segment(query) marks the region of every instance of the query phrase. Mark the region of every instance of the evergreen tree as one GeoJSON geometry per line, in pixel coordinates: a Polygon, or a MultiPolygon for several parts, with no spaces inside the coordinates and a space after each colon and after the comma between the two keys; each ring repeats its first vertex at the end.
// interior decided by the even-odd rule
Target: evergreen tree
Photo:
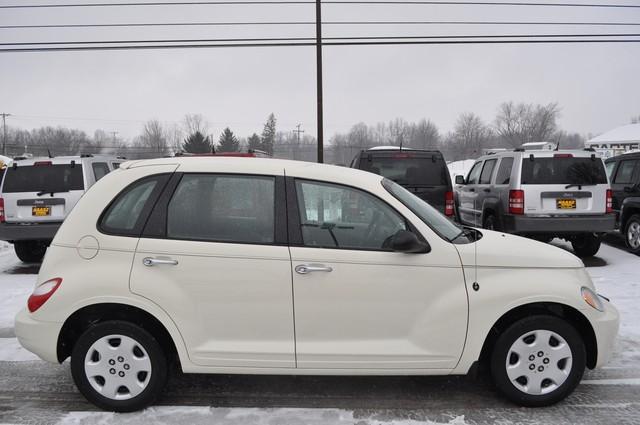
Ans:
{"type": "Polygon", "coordinates": [[[221,152],[239,152],[239,142],[232,131],[227,126],[223,131],[219,139],[219,145],[218,150],[221,152]]]}
{"type": "Polygon", "coordinates": [[[262,140],[262,150],[272,155],[273,153],[273,149],[276,136],[276,119],[273,113],[271,113],[268,118],[267,122],[265,123],[261,138],[262,140]]]}
{"type": "Polygon", "coordinates": [[[192,153],[211,153],[213,150],[213,146],[209,137],[205,137],[200,131],[196,131],[188,136],[183,143],[182,147],[185,152],[192,153]]]}
{"type": "Polygon", "coordinates": [[[255,133],[247,139],[248,147],[248,149],[255,150],[262,150],[262,142],[260,136],[255,133]]]}

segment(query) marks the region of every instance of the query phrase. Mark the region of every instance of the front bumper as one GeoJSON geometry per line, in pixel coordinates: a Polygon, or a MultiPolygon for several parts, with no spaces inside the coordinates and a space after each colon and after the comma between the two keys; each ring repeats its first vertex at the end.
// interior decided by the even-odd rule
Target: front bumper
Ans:
{"type": "Polygon", "coordinates": [[[44,223],[0,223],[0,240],[9,241],[34,240],[53,240],[54,237],[62,222],[48,222],[44,223]]]}
{"type": "Polygon", "coordinates": [[[600,215],[584,216],[579,215],[561,216],[538,216],[516,215],[503,215],[503,229],[505,232],[518,234],[533,234],[537,233],[556,234],[595,233],[603,233],[613,231],[615,226],[615,214],[604,214],[600,215]]]}
{"type": "Polygon", "coordinates": [[[33,318],[26,309],[22,309],[17,315],[15,319],[15,333],[20,344],[26,349],[46,361],[51,362],[58,363],[57,349],[58,337],[63,323],[39,321],[33,318]]]}
{"type": "Polygon", "coordinates": [[[604,312],[599,312],[593,309],[589,311],[587,315],[595,333],[597,344],[597,359],[595,367],[598,368],[607,363],[610,359],[614,349],[615,339],[618,333],[619,325],[619,314],[616,308],[609,301],[602,300],[604,307],[604,312]]]}

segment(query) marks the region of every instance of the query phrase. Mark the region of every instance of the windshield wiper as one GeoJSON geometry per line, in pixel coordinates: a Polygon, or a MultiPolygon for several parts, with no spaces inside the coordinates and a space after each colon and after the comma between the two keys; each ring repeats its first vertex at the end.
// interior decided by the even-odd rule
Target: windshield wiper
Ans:
{"type": "Polygon", "coordinates": [[[41,196],[45,194],[51,194],[52,197],[55,193],[65,193],[70,191],[68,190],[56,190],[58,191],[50,190],[44,190],[37,192],[37,194],[36,195],[40,197],[41,196]]]}
{"type": "Polygon", "coordinates": [[[574,187],[578,187],[579,190],[581,190],[583,186],[596,186],[596,184],[592,184],[587,183],[583,184],[570,184],[566,186],[565,185],[565,189],[568,189],[574,187]]]}

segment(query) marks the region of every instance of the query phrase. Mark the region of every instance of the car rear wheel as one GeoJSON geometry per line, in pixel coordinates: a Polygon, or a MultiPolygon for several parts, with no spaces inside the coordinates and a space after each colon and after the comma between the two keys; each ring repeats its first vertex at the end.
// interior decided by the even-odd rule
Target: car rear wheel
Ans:
{"type": "Polygon", "coordinates": [[[630,251],[636,254],[640,254],[640,214],[636,214],[631,216],[627,222],[625,228],[625,240],[626,244],[630,251]]]}
{"type": "Polygon", "coordinates": [[[572,326],[562,319],[551,316],[539,315],[519,320],[500,335],[494,347],[491,359],[491,371],[493,379],[499,391],[512,401],[520,405],[532,407],[546,406],[559,402],[571,393],[581,380],[586,364],[586,356],[584,344],[580,335],[572,326]]]}
{"type": "Polygon", "coordinates": [[[76,386],[88,401],[105,410],[120,412],[129,412],[141,409],[152,404],[165,387],[167,379],[167,362],[165,354],[156,339],[149,333],[140,327],[124,321],[107,321],[92,326],[80,336],[73,349],[71,357],[71,371],[76,386]]]}
{"type": "Polygon", "coordinates": [[[582,258],[594,256],[598,252],[601,245],[601,239],[597,235],[593,234],[582,234],[573,238],[571,241],[572,246],[576,255],[582,258]]]}
{"type": "Polygon", "coordinates": [[[47,243],[42,241],[35,240],[31,241],[18,241],[14,242],[14,249],[16,254],[21,261],[28,263],[41,262],[46,252],[47,247],[47,243]]]}

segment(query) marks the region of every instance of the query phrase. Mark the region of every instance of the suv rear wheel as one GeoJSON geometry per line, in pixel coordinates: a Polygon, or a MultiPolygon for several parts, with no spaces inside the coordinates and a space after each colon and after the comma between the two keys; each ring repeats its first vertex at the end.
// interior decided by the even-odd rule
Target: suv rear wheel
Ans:
{"type": "Polygon", "coordinates": [[[544,315],[526,317],[514,323],[501,334],[495,344],[491,358],[491,371],[493,379],[499,391],[512,401],[520,405],[533,407],[546,406],[559,402],[572,392],[581,380],[586,364],[586,353],[584,343],[578,332],[568,323],[560,318],[544,315]]]}
{"type": "Polygon", "coordinates": [[[125,321],[107,321],[92,326],[80,336],[73,349],[71,357],[71,371],[76,386],[86,399],[104,410],[123,412],[129,412],[141,409],[153,403],[165,387],[167,379],[167,362],[165,354],[158,342],[150,333],[140,327],[125,321]]]}
{"type": "Polygon", "coordinates": [[[34,240],[35,241],[18,241],[14,242],[14,249],[16,254],[21,261],[28,263],[41,262],[46,252],[47,246],[47,242],[34,240]]]}
{"type": "Polygon", "coordinates": [[[493,214],[487,214],[483,222],[483,228],[489,230],[499,230],[497,225],[496,218],[493,214]]]}
{"type": "Polygon", "coordinates": [[[601,245],[601,239],[597,235],[590,233],[586,234],[582,234],[574,237],[571,241],[572,246],[576,255],[582,258],[594,256],[598,252],[601,245]]]}
{"type": "Polygon", "coordinates": [[[628,220],[625,227],[625,240],[626,244],[630,251],[636,254],[640,254],[640,214],[633,214],[628,220]]]}

